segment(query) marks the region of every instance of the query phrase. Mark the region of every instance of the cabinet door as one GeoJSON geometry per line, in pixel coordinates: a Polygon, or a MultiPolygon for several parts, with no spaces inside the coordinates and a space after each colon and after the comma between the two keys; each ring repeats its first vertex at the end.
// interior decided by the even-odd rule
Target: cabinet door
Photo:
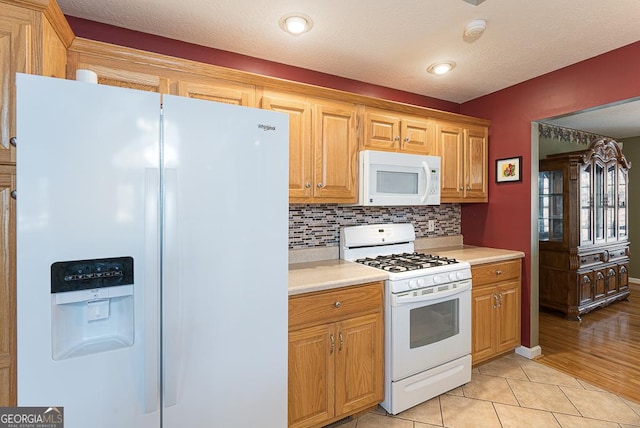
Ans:
{"type": "Polygon", "coordinates": [[[288,420],[290,428],[314,426],[333,417],[334,413],[334,355],[336,351],[335,333],[333,323],[289,332],[288,359],[288,420]]]}
{"type": "Polygon", "coordinates": [[[465,189],[465,199],[471,199],[479,201],[487,202],[487,176],[488,154],[487,128],[470,128],[466,130],[465,147],[465,181],[464,185],[465,189]]]}
{"type": "Polygon", "coordinates": [[[326,101],[321,101],[315,103],[314,132],[314,180],[312,184],[314,188],[314,198],[346,203],[347,202],[357,202],[357,141],[355,127],[355,105],[326,101]]]}
{"type": "Polygon", "coordinates": [[[289,114],[289,196],[292,203],[297,198],[310,198],[312,194],[312,154],[311,113],[311,106],[301,98],[289,98],[275,94],[262,97],[261,108],[289,114]]]}
{"type": "Polygon", "coordinates": [[[617,294],[619,290],[618,277],[618,266],[611,266],[604,269],[606,278],[606,292],[607,296],[617,294]]]}
{"type": "Polygon", "coordinates": [[[11,193],[15,188],[15,168],[11,166],[0,166],[0,246],[2,250],[2,255],[0,267],[0,406],[16,406],[16,334],[15,311],[16,299],[15,252],[16,246],[15,237],[15,200],[11,197],[11,193]]]}
{"type": "Polygon", "coordinates": [[[352,413],[370,406],[383,400],[383,379],[384,375],[383,358],[383,324],[382,313],[376,313],[343,321],[336,324],[337,337],[335,401],[336,416],[352,413]]]}
{"type": "Polygon", "coordinates": [[[494,287],[487,287],[472,288],[472,360],[473,364],[491,357],[494,353],[494,332],[495,314],[497,307],[497,297],[494,287]]]}
{"type": "Polygon", "coordinates": [[[31,21],[31,14],[28,10],[1,3],[0,8],[0,145],[0,163],[15,163],[15,149],[10,143],[10,139],[15,136],[16,128],[15,105],[16,101],[15,84],[15,76],[16,72],[25,73],[33,73],[31,57],[31,35],[34,30],[31,21]]]}
{"type": "Polygon", "coordinates": [[[605,194],[606,190],[605,183],[605,172],[606,166],[596,160],[593,165],[593,181],[594,185],[593,189],[594,209],[594,238],[596,243],[601,243],[605,242],[605,194]]]}
{"type": "Polygon", "coordinates": [[[606,269],[602,269],[594,271],[593,276],[594,281],[593,286],[593,293],[594,301],[603,298],[606,294],[606,269]]]}
{"type": "Polygon", "coordinates": [[[433,122],[426,119],[410,119],[406,118],[401,121],[401,144],[400,146],[401,152],[409,153],[413,153],[425,155],[437,155],[437,148],[435,136],[435,128],[433,122]]]}
{"type": "Polygon", "coordinates": [[[365,132],[363,146],[363,150],[389,150],[396,151],[400,146],[400,119],[394,116],[370,112],[365,113],[365,132]]]}
{"type": "Polygon", "coordinates": [[[463,163],[463,149],[464,133],[462,128],[449,125],[439,124],[437,127],[438,153],[441,158],[441,198],[442,202],[457,202],[462,199],[464,190],[462,181],[463,175],[462,167],[463,163]]]}
{"type": "Polygon", "coordinates": [[[594,298],[593,272],[578,274],[579,300],[579,306],[580,306],[593,302],[594,298]]]}
{"type": "Polygon", "coordinates": [[[206,83],[183,81],[175,83],[173,93],[177,95],[217,102],[236,105],[255,107],[255,89],[251,86],[247,86],[221,81],[211,81],[206,83]]]}
{"type": "Polygon", "coordinates": [[[618,265],[618,288],[620,292],[628,291],[629,287],[628,278],[628,263],[626,263],[618,265]]]}
{"type": "Polygon", "coordinates": [[[626,240],[628,235],[627,224],[627,172],[622,168],[618,168],[618,178],[617,201],[616,206],[617,208],[618,240],[626,240]]]}
{"type": "Polygon", "coordinates": [[[520,280],[501,284],[497,287],[498,305],[497,316],[497,335],[496,352],[501,352],[515,347],[520,345],[521,323],[521,319],[520,315],[521,311],[520,280]]]}

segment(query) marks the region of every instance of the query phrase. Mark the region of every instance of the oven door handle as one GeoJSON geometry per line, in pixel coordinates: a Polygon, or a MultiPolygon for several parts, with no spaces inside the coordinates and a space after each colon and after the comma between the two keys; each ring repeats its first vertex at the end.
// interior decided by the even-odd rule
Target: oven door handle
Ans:
{"type": "Polygon", "coordinates": [[[460,286],[450,290],[417,296],[413,296],[411,292],[392,295],[392,306],[396,306],[409,304],[419,302],[438,300],[444,298],[460,294],[471,289],[471,281],[468,281],[460,286]]]}

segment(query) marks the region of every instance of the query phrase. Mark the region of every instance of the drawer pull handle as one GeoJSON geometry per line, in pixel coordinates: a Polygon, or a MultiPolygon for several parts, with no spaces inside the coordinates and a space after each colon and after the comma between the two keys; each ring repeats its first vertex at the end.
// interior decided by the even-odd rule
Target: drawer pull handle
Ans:
{"type": "Polygon", "coordinates": [[[335,346],[334,335],[332,334],[330,334],[330,338],[331,344],[330,354],[333,354],[335,346]]]}
{"type": "Polygon", "coordinates": [[[586,263],[587,262],[587,258],[582,258],[581,261],[582,263],[586,263]]]}
{"type": "Polygon", "coordinates": [[[502,271],[500,270],[496,270],[496,275],[501,275],[502,273],[502,271]]]}
{"type": "Polygon", "coordinates": [[[336,307],[334,308],[339,308],[341,307],[341,303],[340,301],[336,301],[334,305],[336,307]]]}
{"type": "Polygon", "coordinates": [[[343,342],[343,335],[341,331],[339,334],[339,349],[337,350],[341,351],[342,350],[343,342]]]}

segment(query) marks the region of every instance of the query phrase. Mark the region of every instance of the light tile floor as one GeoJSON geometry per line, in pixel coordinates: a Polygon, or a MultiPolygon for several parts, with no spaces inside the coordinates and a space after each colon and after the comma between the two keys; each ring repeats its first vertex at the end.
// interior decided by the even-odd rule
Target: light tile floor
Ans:
{"type": "Polygon", "coordinates": [[[510,354],[499,359],[480,366],[473,370],[471,382],[447,393],[405,411],[395,416],[389,415],[381,408],[363,415],[354,420],[341,424],[338,428],[422,428],[437,427],[460,428],[524,428],[531,427],[550,428],[554,427],[569,428],[621,428],[640,427],[640,403],[631,402],[548,367],[515,354],[510,354]]]}

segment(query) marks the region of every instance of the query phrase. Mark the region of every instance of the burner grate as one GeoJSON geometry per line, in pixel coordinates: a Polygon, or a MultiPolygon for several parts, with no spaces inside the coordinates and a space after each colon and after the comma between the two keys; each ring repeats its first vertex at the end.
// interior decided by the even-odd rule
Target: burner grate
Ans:
{"type": "Polygon", "coordinates": [[[368,266],[378,268],[390,272],[402,272],[436,267],[458,263],[456,259],[452,258],[442,257],[435,255],[413,252],[415,253],[404,253],[378,256],[376,257],[365,257],[354,261],[368,266]]]}

